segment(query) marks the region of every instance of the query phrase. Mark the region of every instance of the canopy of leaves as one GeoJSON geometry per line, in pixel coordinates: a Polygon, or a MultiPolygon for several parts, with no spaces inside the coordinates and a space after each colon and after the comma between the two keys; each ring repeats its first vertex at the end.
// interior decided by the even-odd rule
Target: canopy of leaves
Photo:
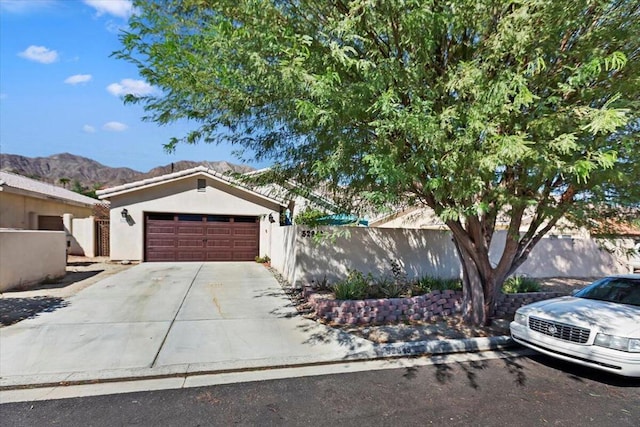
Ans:
{"type": "Polygon", "coordinates": [[[122,38],[124,48],[115,55],[138,64],[143,78],[163,91],[162,95],[127,99],[145,104],[150,119],[163,124],[186,117],[200,124],[196,131],[168,143],[169,150],[179,143],[227,141],[257,153],[258,158],[272,160],[281,172],[304,183],[331,182],[351,201],[355,194],[378,204],[409,196],[426,202],[447,220],[502,210],[540,205],[539,214],[546,217],[604,201],[626,205],[638,203],[639,157],[640,7],[638,1],[584,0],[561,2],[550,0],[387,0],[373,1],[161,0],[137,2],[140,13],[132,18],[130,30],[122,38]]]}

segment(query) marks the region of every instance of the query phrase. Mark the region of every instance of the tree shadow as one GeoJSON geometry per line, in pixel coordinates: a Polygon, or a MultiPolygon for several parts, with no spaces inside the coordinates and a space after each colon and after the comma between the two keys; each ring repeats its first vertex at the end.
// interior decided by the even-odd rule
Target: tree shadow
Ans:
{"type": "Polygon", "coordinates": [[[31,298],[6,298],[0,299],[0,324],[3,326],[8,326],[29,318],[35,318],[39,313],[48,312],[52,312],[60,308],[66,307],[70,304],[62,298],[54,297],[35,297],[31,298]]]}

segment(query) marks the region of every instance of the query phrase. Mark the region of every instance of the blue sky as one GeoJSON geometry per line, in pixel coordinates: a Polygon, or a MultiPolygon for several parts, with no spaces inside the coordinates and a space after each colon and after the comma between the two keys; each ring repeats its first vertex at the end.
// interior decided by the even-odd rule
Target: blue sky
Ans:
{"type": "MultiPolygon", "coordinates": [[[[130,0],[0,0],[0,152],[31,157],[39,157],[65,152],[88,157],[111,167],[128,167],[141,171],[180,160],[213,161],[220,160],[241,163],[233,154],[235,147],[204,144],[179,146],[174,154],[167,154],[162,147],[173,136],[183,136],[189,128],[189,122],[161,127],[153,123],[142,121],[143,112],[140,106],[124,105],[121,98],[126,93],[143,93],[154,89],[141,80],[134,65],[111,57],[111,53],[120,48],[118,32],[126,28],[128,18],[132,12],[130,0]]],[[[267,166],[263,164],[251,164],[257,167],[267,166]]]]}

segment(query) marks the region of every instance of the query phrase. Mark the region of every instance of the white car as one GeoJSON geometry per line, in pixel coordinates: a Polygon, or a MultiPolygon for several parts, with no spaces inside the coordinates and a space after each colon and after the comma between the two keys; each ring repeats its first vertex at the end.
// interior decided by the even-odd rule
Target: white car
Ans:
{"type": "Polygon", "coordinates": [[[595,282],[571,296],[550,299],[521,307],[516,312],[514,320],[510,325],[512,339],[525,346],[550,356],[624,376],[640,377],[640,274],[607,277],[595,282]]]}

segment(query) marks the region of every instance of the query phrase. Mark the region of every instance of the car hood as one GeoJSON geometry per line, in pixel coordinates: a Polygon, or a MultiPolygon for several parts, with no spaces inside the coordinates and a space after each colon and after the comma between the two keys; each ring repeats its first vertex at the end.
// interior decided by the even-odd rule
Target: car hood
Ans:
{"type": "Polygon", "coordinates": [[[591,329],[596,328],[605,333],[630,337],[640,338],[640,307],[616,303],[567,296],[542,301],[522,307],[519,311],[524,314],[537,316],[546,319],[577,326],[587,327],[591,329]]]}

